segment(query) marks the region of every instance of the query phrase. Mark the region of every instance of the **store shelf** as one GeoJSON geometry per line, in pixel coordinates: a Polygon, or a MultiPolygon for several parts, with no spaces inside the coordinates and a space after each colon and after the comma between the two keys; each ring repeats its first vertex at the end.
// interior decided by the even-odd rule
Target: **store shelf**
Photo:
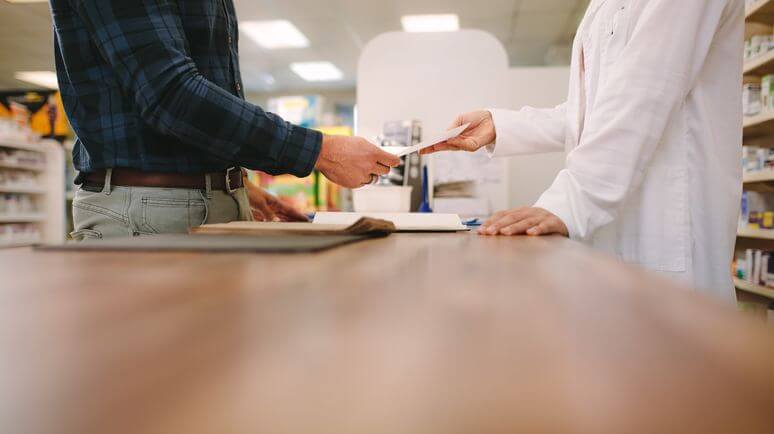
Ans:
{"type": "Polygon", "coordinates": [[[24,187],[4,186],[0,186],[0,193],[13,194],[45,194],[46,190],[42,188],[36,187],[24,187]]]}
{"type": "Polygon", "coordinates": [[[45,152],[45,147],[37,143],[33,143],[18,141],[5,138],[7,139],[0,139],[0,148],[7,148],[24,150],[38,152],[45,152]]]}
{"type": "Polygon", "coordinates": [[[0,241],[0,249],[6,249],[17,248],[28,247],[33,246],[40,243],[39,238],[38,240],[22,241],[4,242],[0,241]]]}
{"type": "Polygon", "coordinates": [[[774,182],[774,170],[764,170],[759,172],[745,173],[743,179],[744,184],[750,184],[768,182],[774,182]]]}
{"type": "Polygon", "coordinates": [[[774,240],[774,230],[760,229],[749,229],[745,229],[739,230],[737,236],[741,238],[755,239],[770,240],[774,240]]]}
{"type": "Polygon", "coordinates": [[[20,214],[16,215],[0,215],[0,223],[32,223],[41,222],[45,220],[45,215],[41,214],[20,214]]]}
{"type": "Polygon", "coordinates": [[[41,165],[37,165],[25,164],[2,162],[0,160],[0,169],[9,169],[29,171],[38,172],[42,172],[46,169],[41,165]]]}
{"type": "Polygon", "coordinates": [[[746,75],[763,76],[774,73],[774,51],[769,51],[768,53],[758,56],[744,63],[744,74],[746,75]]]}
{"type": "Polygon", "coordinates": [[[774,0],[760,0],[747,8],[745,20],[749,22],[756,22],[768,24],[774,24],[774,0]]]}
{"type": "Polygon", "coordinates": [[[737,289],[745,292],[769,298],[774,300],[774,289],[763,286],[753,284],[749,282],[736,278],[734,278],[734,284],[737,289]]]}
{"type": "Polygon", "coordinates": [[[745,118],[743,125],[744,136],[745,140],[756,138],[769,135],[774,135],[774,111],[764,113],[754,116],[745,118]]]}

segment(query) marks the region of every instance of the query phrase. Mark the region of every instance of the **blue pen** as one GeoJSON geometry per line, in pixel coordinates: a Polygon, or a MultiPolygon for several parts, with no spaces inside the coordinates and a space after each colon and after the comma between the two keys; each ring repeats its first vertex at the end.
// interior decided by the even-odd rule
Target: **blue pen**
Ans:
{"type": "Polygon", "coordinates": [[[429,203],[428,184],[428,170],[426,164],[423,168],[422,177],[422,192],[423,198],[419,210],[420,213],[431,213],[433,212],[431,208],[429,203]]]}

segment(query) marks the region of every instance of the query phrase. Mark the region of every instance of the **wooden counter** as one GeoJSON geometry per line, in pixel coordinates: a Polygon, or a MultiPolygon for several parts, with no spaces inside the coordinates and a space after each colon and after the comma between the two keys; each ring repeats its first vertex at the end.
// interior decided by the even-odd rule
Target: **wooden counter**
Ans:
{"type": "Polygon", "coordinates": [[[314,255],[237,255],[32,252],[24,249],[0,251],[0,432],[9,434],[224,433],[296,434],[575,433],[774,433],[774,333],[728,308],[561,238],[486,238],[468,234],[446,235],[397,235],[314,255]]]}

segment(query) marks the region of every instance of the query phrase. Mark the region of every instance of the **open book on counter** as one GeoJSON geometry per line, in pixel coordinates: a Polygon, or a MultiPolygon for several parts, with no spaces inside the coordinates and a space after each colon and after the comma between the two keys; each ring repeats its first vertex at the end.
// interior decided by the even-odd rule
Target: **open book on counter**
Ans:
{"type": "Polygon", "coordinates": [[[191,234],[220,235],[342,235],[360,235],[383,236],[396,232],[396,226],[390,221],[368,218],[360,218],[353,221],[342,223],[320,224],[288,222],[234,222],[230,223],[205,225],[191,229],[191,234]]]}
{"type": "Polygon", "coordinates": [[[191,234],[228,235],[275,235],[279,234],[300,235],[332,235],[339,234],[385,236],[395,232],[454,232],[470,230],[462,222],[459,216],[455,214],[385,213],[361,213],[319,212],[312,223],[250,222],[234,222],[230,223],[205,225],[191,229],[191,234]]]}

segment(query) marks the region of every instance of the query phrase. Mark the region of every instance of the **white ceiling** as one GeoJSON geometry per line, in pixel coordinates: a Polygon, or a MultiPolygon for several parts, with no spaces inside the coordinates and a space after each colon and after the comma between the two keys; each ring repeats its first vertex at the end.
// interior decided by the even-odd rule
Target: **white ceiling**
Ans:
{"type": "MultiPolygon", "coordinates": [[[[235,0],[240,20],[289,19],[312,41],[310,48],[273,51],[264,50],[246,37],[242,37],[240,46],[243,75],[247,89],[253,91],[274,91],[354,87],[357,61],[361,48],[370,40],[383,32],[400,30],[400,17],[406,14],[459,13],[462,28],[482,29],[491,32],[506,45],[512,65],[567,64],[570,41],[589,0],[292,0],[235,0]],[[291,72],[288,66],[291,61],[329,60],[345,72],[344,81],[324,86],[306,83],[291,72]],[[273,86],[268,86],[260,76],[268,72],[277,80],[273,86]]],[[[13,4],[0,0],[0,89],[24,88],[29,86],[12,78],[16,70],[53,70],[50,15],[47,3],[13,4]]]]}

